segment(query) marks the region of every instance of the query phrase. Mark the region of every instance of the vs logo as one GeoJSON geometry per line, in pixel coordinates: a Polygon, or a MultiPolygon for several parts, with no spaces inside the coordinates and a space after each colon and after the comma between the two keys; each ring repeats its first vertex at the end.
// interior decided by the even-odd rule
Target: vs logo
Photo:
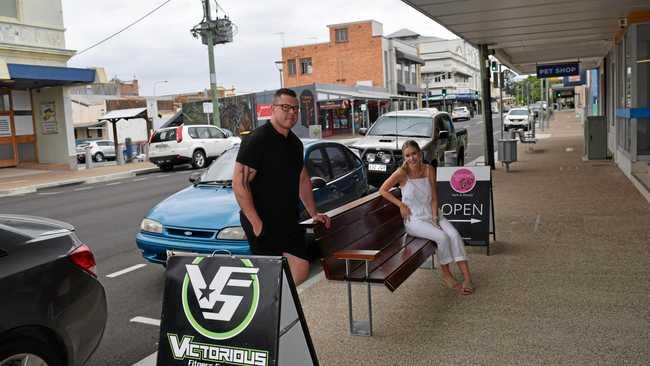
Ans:
{"type": "Polygon", "coordinates": [[[259,268],[254,268],[249,259],[240,259],[245,267],[227,266],[220,266],[209,282],[206,280],[207,272],[202,272],[199,264],[204,258],[199,256],[190,264],[185,265],[187,272],[183,281],[182,296],[183,309],[188,320],[194,329],[206,337],[221,340],[231,338],[242,332],[249,324],[256,312],[260,293],[258,276],[259,268]],[[192,289],[191,293],[195,296],[190,296],[190,284],[192,289]]]}

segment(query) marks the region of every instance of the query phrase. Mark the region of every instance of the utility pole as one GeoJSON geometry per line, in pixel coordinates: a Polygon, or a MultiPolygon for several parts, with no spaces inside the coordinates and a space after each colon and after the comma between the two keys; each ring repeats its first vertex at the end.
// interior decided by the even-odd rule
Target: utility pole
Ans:
{"type": "Polygon", "coordinates": [[[483,106],[483,115],[485,130],[485,151],[486,161],[491,168],[491,170],[495,170],[494,147],[494,141],[491,104],[490,75],[490,64],[488,56],[489,51],[487,44],[481,44],[479,47],[479,61],[481,73],[481,91],[483,106]]]}
{"type": "Polygon", "coordinates": [[[503,133],[504,133],[503,112],[503,96],[502,89],[503,91],[504,78],[502,72],[502,65],[503,64],[499,63],[498,68],[499,93],[500,94],[499,101],[500,127],[500,138],[502,139],[504,138],[503,133]]]}
{"type": "Polygon", "coordinates": [[[228,43],[233,41],[233,24],[227,17],[212,19],[210,7],[210,0],[202,0],[204,12],[204,19],[191,30],[192,35],[196,38],[201,37],[202,43],[208,47],[208,51],[210,80],[211,98],[213,109],[213,121],[216,126],[221,127],[220,115],[218,97],[216,74],[214,62],[214,45],[219,44],[228,43]]]}

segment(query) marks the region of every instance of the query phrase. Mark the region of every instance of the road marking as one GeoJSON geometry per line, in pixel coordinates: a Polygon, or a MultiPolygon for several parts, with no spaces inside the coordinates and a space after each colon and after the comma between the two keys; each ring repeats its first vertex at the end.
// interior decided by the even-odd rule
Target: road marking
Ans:
{"type": "Polygon", "coordinates": [[[157,352],[154,352],[154,353],[150,355],[138,362],[132,365],[133,366],[153,366],[156,364],[157,356],[157,352]]]}
{"type": "Polygon", "coordinates": [[[564,150],[567,152],[572,152],[575,150],[571,147],[568,147],[564,150]]]}
{"type": "Polygon", "coordinates": [[[39,195],[54,195],[59,194],[64,192],[61,191],[58,191],[54,192],[46,192],[36,193],[39,195]]]}
{"type": "Polygon", "coordinates": [[[94,189],[94,187],[80,187],[82,188],[77,188],[73,190],[75,191],[83,191],[87,190],[94,189]]]}
{"type": "Polygon", "coordinates": [[[156,319],[138,316],[131,319],[130,318],[130,322],[140,323],[150,325],[156,326],[160,326],[161,321],[158,319],[156,319]]]}
{"type": "Polygon", "coordinates": [[[539,224],[540,224],[541,220],[541,216],[539,213],[536,218],[534,230],[534,232],[537,232],[539,224]]]}
{"type": "Polygon", "coordinates": [[[114,182],[106,184],[106,186],[111,186],[115,185],[122,184],[122,182],[114,182]]]}
{"type": "Polygon", "coordinates": [[[133,180],[133,182],[137,182],[146,180],[149,179],[145,177],[143,178],[138,178],[133,180]]]}
{"type": "Polygon", "coordinates": [[[146,266],[148,264],[138,264],[127,268],[113,273],[106,276],[106,277],[110,278],[114,278],[127,273],[141,268],[146,266]]]}

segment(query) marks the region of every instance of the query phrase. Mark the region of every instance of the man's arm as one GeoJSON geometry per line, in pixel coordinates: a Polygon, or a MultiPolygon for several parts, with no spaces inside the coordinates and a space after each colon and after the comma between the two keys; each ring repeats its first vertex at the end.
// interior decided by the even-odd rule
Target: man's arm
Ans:
{"type": "Polygon", "coordinates": [[[237,201],[244,214],[251,224],[251,225],[256,236],[261,234],[263,223],[256,210],[254,204],[250,183],[254,178],[256,174],[256,170],[240,163],[236,161],[233,176],[233,189],[237,201]]]}
{"type": "Polygon", "coordinates": [[[312,189],[313,189],[309,175],[305,167],[303,167],[300,175],[299,192],[300,198],[308,213],[314,222],[322,222],[328,229],[330,225],[330,219],[327,215],[323,214],[317,212],[317,208],[315,202],[312,189]]]}

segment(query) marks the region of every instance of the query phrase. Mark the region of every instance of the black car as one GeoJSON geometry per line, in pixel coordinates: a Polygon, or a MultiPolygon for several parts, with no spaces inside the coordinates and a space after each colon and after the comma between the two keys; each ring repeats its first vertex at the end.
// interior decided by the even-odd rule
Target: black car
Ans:
{"type": "Polygon", "coordinates": [[[107,317],[106,291],[96,278],[94,256],[87,245],[83,244],[76,235],[74,227],[66,223],[39,217],[15,215],[0,215],[0,366],[29,365],[70,366],[83,365],[96,349],[103,335],[107,317]]]}

